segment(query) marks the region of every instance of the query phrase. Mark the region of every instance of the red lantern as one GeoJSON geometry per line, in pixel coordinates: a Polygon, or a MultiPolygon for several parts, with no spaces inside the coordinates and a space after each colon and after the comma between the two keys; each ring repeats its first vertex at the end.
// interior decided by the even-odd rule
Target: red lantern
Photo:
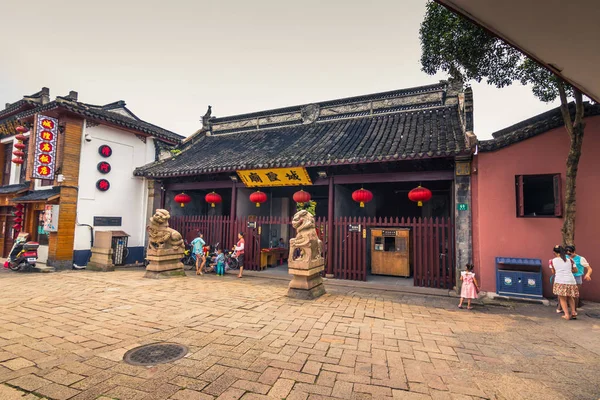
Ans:
{"type": "Polygon", "coordinates": [[[24,206],[22,203],[18,203],[15,207],[16,209],[21,210],[25,207],[24,206]]]}
{"type": "Polygon", "coordinates": [[[24,220],[20,217],[18,217],[14,219],[14,222],[18,224],[21,224],[23,221],[24,220]]]}
{"type": "Polygon", "coordinates": [[[14,226],[13,224],[13,229],[16,231],[20,231],[22,227],[21,226],[20,224],[15,224],[14,226]]]}
{"type": "Polygon", "coordinates": [[[424,188],[419,185],[418,187],[410,191],[408,195],[409,199],[414,202],[418,202],[417,203],[420,208],[423,204],[423,202],[430,200],[432,196],[432,192],[428,189],[424,188]]]}
{"type": "Polygon", "coordinates": [[[360,202],[360,207],[364,207],[365,203],[370,202],[373,198],[373,193],[368,190],[361,188],[361,189],[354,191],[352,195],[352,199],[356,202],[360,202]]]}
{"type": "Polygon", "coordinates": [[[14,211],[14,215],[17,217],[21,217],[23,216],[23,212],[19,210],[18,209],[15,213],[14,211]]]}
{"type": "Polygon", "coordinates": [[[23,164],[24,160],[20,158],[16,157],[12,159],[12,162],[19,165],[23,164]]]}
{"type": "Polygon", "coordinates": [[[251,202],[255,203],[256,207],[260,207],[260,204],[266,202],[267,200],[267,195],[264,193],[260,191],[255,191],[257,192],[252,193],[249,198],[251,202]]]}
{"type": "Polygon", "coordinates": [[[311,197],[310,193],[301,190],[293,194],[293,200],[297,203],[301,205],[310,201],[311,197]]]}
{"type": "Polygon", "coordinates": [[[13,150],[13,155],[14,155],[20,158],[24,157],[25,153],[23,151],[19,150],[15,150],[14,152],[13,150]]]}
{"type": "Polygon", "coordinates": [[[205,196],[205,201],[208,203],[210,203],[211,207],[215,208],[215,204],[218,204],[222,202],[222,200],[221,196],[213,191],[205,196]]]}
{"type": "Polygon", "coordinates": [[[15,130],[21,134],[23,134],[29,132],[29,129],[27,127],[23,126],[17,126],[15,130]]]}
{"type": "Polygon", "coordinates": [[[20,142],[18,142],[14,144],[14,147],[18,149],[19,150],[24,150],[26,147],[26,145],[20,142]]]}
{"type": "Polygon", "coordinates": [[[175,202],[179,203],[181,207],[183,207],[188,203],[191,201],[191,197],[188,195],[182,192],[181,194],[176,195],[174,199],[175,201],[175,202]]]}
{"type": "Polygon", "coordinates": [[[15,136],[15,139],[22,142],[27,140],[28,138],[28,137],[22,134],[19,134],[15,136]]]}

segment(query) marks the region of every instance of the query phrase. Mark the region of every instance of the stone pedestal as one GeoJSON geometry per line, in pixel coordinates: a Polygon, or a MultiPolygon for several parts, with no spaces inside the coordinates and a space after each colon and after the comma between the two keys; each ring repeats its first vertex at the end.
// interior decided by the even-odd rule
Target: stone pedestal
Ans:
{"type": "Polygon", "coordinates": [[[326,293],[322,278],[320,274],[324,269],[324,264],[318,267],[305,269],[295,269],[289,268],[289,273],[293,275],[293,277],[289,285],[287,296],[292,298],[308,300],[317,298],[326,293]]]}
{"type": "Polygon", "coordinates": [[[298,299],[309,300],[317,298],[326,293],[320,273],[324,270],[324,260],[322,256],[321,243],[316,233],[313,216],[304,209],[295,214],[292,224],[298,233],[295,238],[290,240],[290,253],[288,259],[288,271],[293,277],[289,285],[287,296],[298,299]]]}
{"type": "Polygon", "coordinates": [[[110,248],[92,247],[91,252],[92,254],[90,260],[86,266],[86,270],[106,272],[116,270],[112,260],[113,250],[110,248]]]}
{"type": "Polygon", "coordinates": [[[179,252],[175,252],[171,249],[164,250],[159,249],[157,250],[148,250],[148,254],[146,258],[149,262],[146,268],[145,278],[159,279],[172,277],[185,276],[184,267],[180,260],[182,256],[179,252]]]}

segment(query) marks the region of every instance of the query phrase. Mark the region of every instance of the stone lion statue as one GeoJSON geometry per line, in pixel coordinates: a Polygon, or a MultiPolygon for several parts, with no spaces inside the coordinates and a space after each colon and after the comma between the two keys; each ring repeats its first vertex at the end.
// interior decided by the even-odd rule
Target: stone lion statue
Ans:
{"type": "Polygon", "coordinates": [[[322,242],[318,237],[315,227],[315,221],[313,215],[304,209],[295,214],[292,221],[292,225],[296,230],[296,237],[291,239],[290,240],[290,250],[289,259],[293,261],[312,261],[322,258],[322,242]]]}
{"type": "Polygon", "coordinates": [[[150,219],[150,223],[147,228],[149,239],[148,250],[172,250],[175,252],[179,251],[183,252],[185,250],[184,241],[181,234],[175,230],[169,227],[170,214],[167,210],[161,209],[157,209],[154,215],[150,219]]]}

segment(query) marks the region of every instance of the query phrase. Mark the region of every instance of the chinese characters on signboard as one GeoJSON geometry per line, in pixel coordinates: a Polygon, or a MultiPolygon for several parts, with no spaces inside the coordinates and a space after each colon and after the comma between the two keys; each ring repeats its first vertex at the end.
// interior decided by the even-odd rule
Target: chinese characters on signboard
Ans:
{"type": "Polygon", "coordinates": [[[37,115],[36,126],[35,132],[36,136],[35,142],[34,167],[32,173],[32,178],[41,179],[53,180],[55,176],[56,164],[56,151],[58,128],[58,121],[57,119],[41,115],[37,115]]]}
{"type": "MultiPolygon", "coordinates": [[[[105,175],[109,173],[112,169],[110,164],[106,161],[102,161],[97,164],[97,169],[100,173],[105,175]]],[[[108,191],[110,187],[110,182],[106,179],[99,179],[96,183],[96,188],[101,191],[104,192],[108,191]]],[[[111,147],[107,145],[102,145],[98,147],[98,152],[102,157],[107,158],[111,157],[112,153],[111,147]]]]}
{"type": "Polygon", "coordinates": [[[283,186],[292,186],[311,185],[312,183],[306,169],[302,167],[295,167],[293,168],[279,168],[255,170],[243,170],[237,171],[237,173],[244,184],[248,187],[260,187],[283,186]]]}
{"type": "Polygon", "coordinates": [[[109,173],[111,171],[111,167],[109,163],[104,161],[103,161],[99,163],[98,162],[97,169],[100,173],[105,174],[109,173]]]}
{"type": "Polygon", "coordinates": [[[96,186],[98,190],[103,191],[103,192],[108,190],[110,188],[110,184],[108,180],[104,179],[101,179],[97,181],[96,186]]]}

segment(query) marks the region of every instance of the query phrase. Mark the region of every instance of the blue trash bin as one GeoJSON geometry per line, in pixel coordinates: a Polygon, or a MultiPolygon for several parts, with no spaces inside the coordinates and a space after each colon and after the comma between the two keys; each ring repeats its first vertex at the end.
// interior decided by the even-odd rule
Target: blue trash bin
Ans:
{"type": "Polygon", "coordinates": [[[542,263],[540,259],[519,258],[509,257],[496,257],[496,294],[503,296],[520,298],[537,299],[535,300],[543,299],[542,280],[542,263]]]}

